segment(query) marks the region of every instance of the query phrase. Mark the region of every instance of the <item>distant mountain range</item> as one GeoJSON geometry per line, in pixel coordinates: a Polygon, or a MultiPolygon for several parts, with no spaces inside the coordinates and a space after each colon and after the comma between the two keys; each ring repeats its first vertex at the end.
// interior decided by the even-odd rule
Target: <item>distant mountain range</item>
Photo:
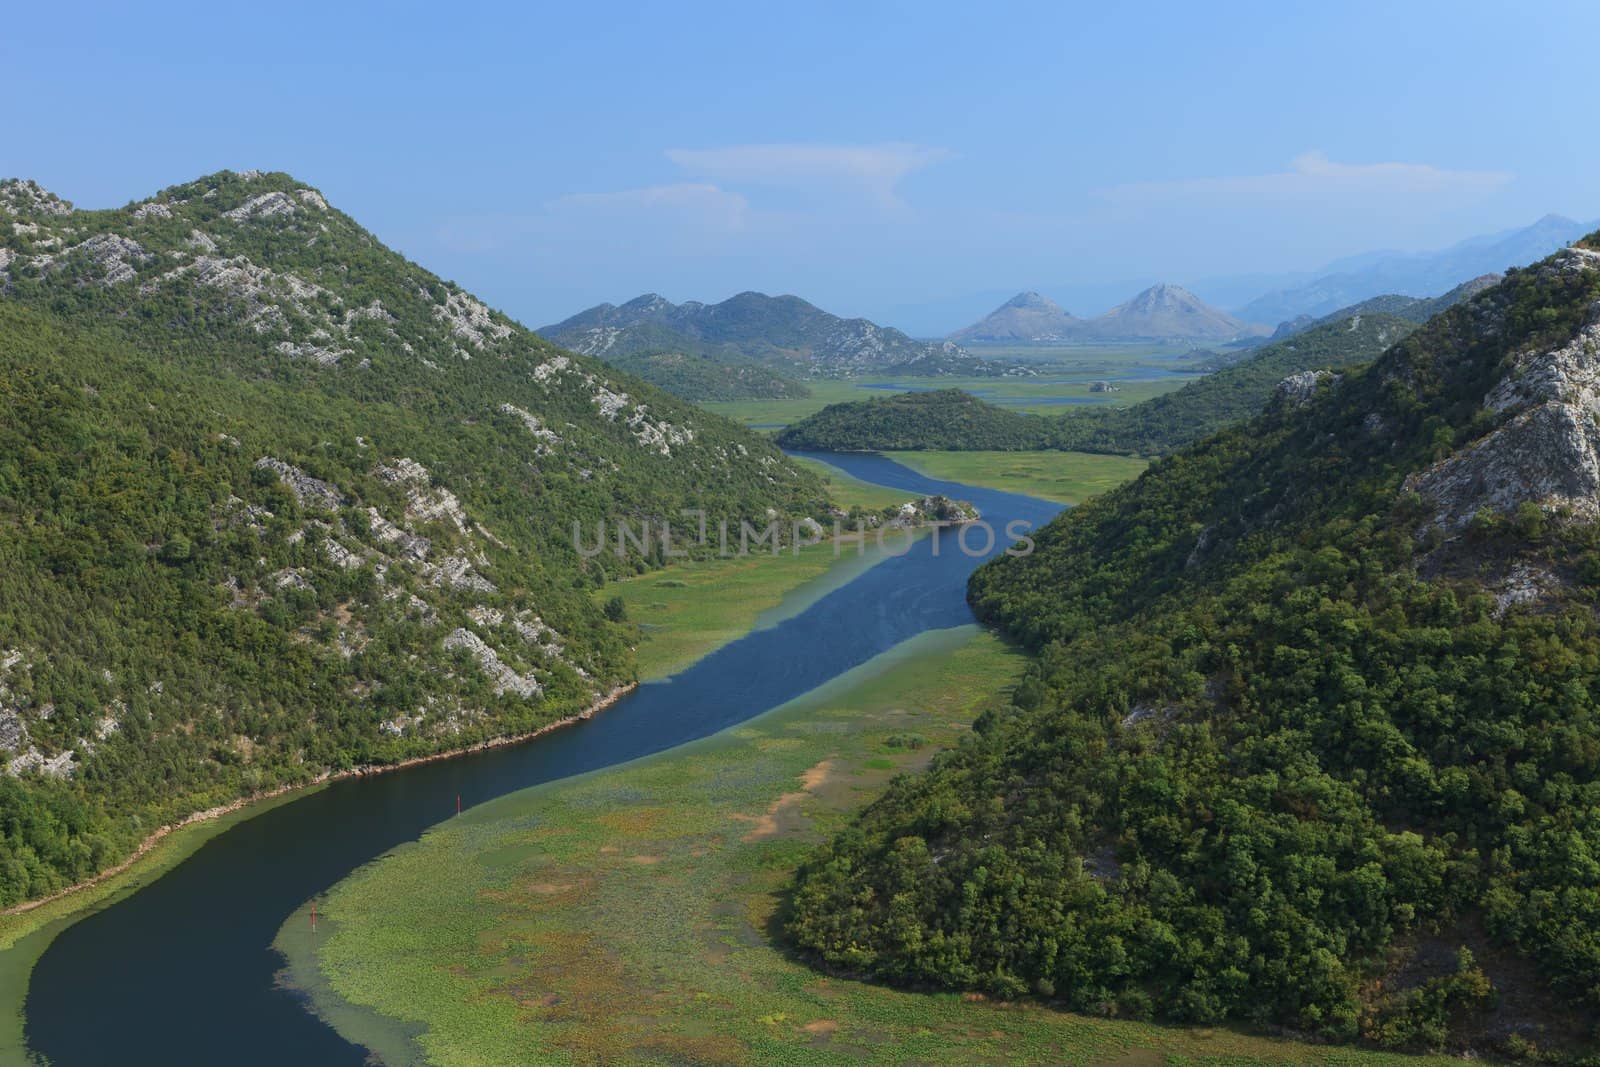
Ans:
{"type": "Polygon", "coordinates": [[[1368,314],[1394,315],[1419,324],[1425,322],[1435,315],[1500,283],[1505,277],[1497,273],[1490,273],[1469,280],[1436,297],[1424,298],[1390,294],[1375,296],[1321,317],[1302,315],[1282,323],[1267,341],[1276,342],[1305,332],[1315,327],[1368,314]]]}
{"type": "Polygon", "coordinates": [[[678,305],[651,293],[621,305],[601,304],[538,331],[546,338],[572,350],[614,362],[642,352],[678,352],[733,365],[752,363],[798,378],[839,377],[870,373],[891,375],[994,374],[1004,371],[1003,365],[976,357],[951,341],[922,341],[865,319],[845,319],[822,310],[797,296],[744,292],[714,305],[690,301],[678,305]]]}
{"type": "Polygon", "coordinates": [[[1238,308],[1236,314],[1245,320],[1279,324],[1303,315],[1314,319],[1381,294],[1421,297],[1437,296],[1468,280],[1537,261],[1593,230],[1597,223],[1583,224],[1558,215],[1549,215],[1522,229],[1469,238],[1441,251],[1422,253],[1371,253],[1330,264],[1320,276],[1307,283],[1271,292],[1238,308]]]}
{"type": "Polygon", "coordinates": [[[1035,292],[1020,293],[980,321],[951,335],[951,341],[974,344],[1002,344],[1230,341],[1270,333],[1270,327],[1249,323],[1214,308],[1181,286],[1158,283],[1094,319],[1078,319],[1047,298],[1035,292]]]}

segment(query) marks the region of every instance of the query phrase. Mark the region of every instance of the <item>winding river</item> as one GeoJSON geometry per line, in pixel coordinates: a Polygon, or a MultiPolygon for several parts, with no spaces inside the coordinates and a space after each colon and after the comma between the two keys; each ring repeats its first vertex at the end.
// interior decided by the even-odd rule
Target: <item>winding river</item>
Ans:
{"type": "MultiPolygon", "coordinates": [[[[211,840],[159,880],[68,927],[56,937],[34,968],[25,1005],[28,1048],[58,1067],[107,1064],[360,1065],[368,1052],[347,1042],[273,982],[282,961],[270,947],[280,925],[296,908],[355,869],[454,813],[457,795],[468,806],[525,787],[623,762],[703,737],[784,703],[920,633],[973,621],[965,600],[965,580],[980,560],[961,550],[954,529],[916,540],[908,552],[872,566],[780,622],[730,643],[670,679],[644,685],[595,718],[530,742],[371,777],[344,780],[240,823],[211,840]]],[[[927,478],[879,455],[816,455],[859,479],[918,495],[940,493],[974,502],[998,534],[990,555],[1005,547],[1004,526],[1014,519],[1040,526],[1061,509],[1051,502],[927,478]]],[[[982,550],[986,538],[974,533],[966,542],[982,550]]]]}

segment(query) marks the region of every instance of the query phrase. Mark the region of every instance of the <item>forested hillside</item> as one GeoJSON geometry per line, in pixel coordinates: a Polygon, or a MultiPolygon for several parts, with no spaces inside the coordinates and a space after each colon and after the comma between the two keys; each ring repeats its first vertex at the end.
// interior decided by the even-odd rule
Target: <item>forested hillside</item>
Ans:
{"type": "Polygon", "coordinates": [[[608,575],[650,566],[661,551],[580,558],[572,531],[621,518],[694,526],[679,510],[702,507],[711,522],[818,513],[827,506],[818,482],[762,439],[594,361],[563,352],[389,250],[310,188],[285,176],[223,172],[114,211],[77,211],[30,182],[0,184],[0,628],[0,905],[47,893],[115,862],[156,826],[198,809],[358,764],[393,761],[535,728],[580,711],[634,675],[627,630],[604,617],[590,594],[608,575]]]}
{"type": "Polygon", "coordinates": [[[1435,319],[1373,364],[1160,461],[1137,481],[1066,513],[1041,533],[1033,556],[992,562],[975,573],[969,595],[978,612],[1040,653],[1006,713],[980,719],[969,739],[922,775],[905,778],[801,871],[787,927],[796,942],[830,967],[887,981],[1043,997],[1079,1011],[1204,1023],[1231,1020],[1398,1048],[1469,1048],[1594,1063],[1600,993],[1600,471],[1594,375],[1600,344],[1600,255],[1593,237],[1435,319]]]}
{"type": "Polygon", "coordinates": [[[1051,420],[1008,410],[957,388],[919,392],[910,392],[830,405],[781,431],[777,439],[784,448],[832,451],[919,450],[1029,450],[1049,447],[1051,420]]]}
{"type": "Polygon", "coordinates": [[[803,398],[810,395],[809,388],[751,360],[732,355],[706,356],[667,347],[623,353],[608,353],[604,360],[608,365],[647,381],[680,398],[696,402],[759,399],[803,398]]]}

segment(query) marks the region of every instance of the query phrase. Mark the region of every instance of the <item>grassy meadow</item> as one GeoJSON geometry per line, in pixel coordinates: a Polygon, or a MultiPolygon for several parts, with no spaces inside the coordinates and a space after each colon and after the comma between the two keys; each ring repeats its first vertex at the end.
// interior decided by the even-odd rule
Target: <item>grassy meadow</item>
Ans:
{"type": "Polygon", "coordinates": [[[1102,399],[1109,406],[1126,406],[1179,388],[1193,377],[1137,378],[1152,371],[1183,369],[1178,350],[1147,346],[1064,346],[974,349],[979,355],[1035,365],[1040,378],[1017,377],[995,378],[933,377],[884,378],[867,376],[860,379],[807,381],[810,397],[790,399],[757,399],[700,403],[702,407],[753,428],[772,429],[794,422],[831,404],[889,395],[898,389],[961,388],[1014,410],[1053,415],[1082,411],[1097,405],[1051,403],[1058,398],[1102,399]],[[1091,379],[1129,379],[1117,381],[1117,393],[1092,394],[1091,379]],[[870,388],[874,385],[891,385],[890,389],[870,388]],[[1063,382],[1061,378],[1082,379],[1063,382]]]}
{"type": "Polygon", "coordinates": [[[887,453],[891,458],[929,477],[966,483],[1073,505],[1139,476],[1149,461],[1132,457],[1056,451],[992,452],[911,451],[887,453]]]}
{"type": "Polygon", "coordinates": [[[805,855],[901,772],[921,767],[1016,681],[1025,659],[974,626],[926,634],[797,701],[714,737],[637,762],[512,794],[474,809],[355,873],[317,902],[324,921],[315,934],[302,914],[286,922],[277,943],[291,961],[288,978],[308,993],[325,1018],[393,1063],[482,1064],[510,1063],[899,1064],[1418,1063],[1412,1059],[1285,1042],[1221,1029],[1184,1029],[1069,1015],[1039,1004],[1000,1004],[972,996],[904,992],[818,973],[785,952],[773,932],[789,875],[805,855]]]}

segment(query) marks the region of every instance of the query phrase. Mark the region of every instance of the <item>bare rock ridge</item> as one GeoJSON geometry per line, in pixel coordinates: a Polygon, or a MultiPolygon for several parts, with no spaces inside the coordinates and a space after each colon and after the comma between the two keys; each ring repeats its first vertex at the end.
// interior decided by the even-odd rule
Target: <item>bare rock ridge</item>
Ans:
{"type": "MultiPolygon", "coordinates": [[[[1482,410],[1495,420],[1492,431],[1408,479],[1407,488],[1426,497],[1435,509],[1433,523],[1450,530],[1460,529],[1482,508],[1507,514],[1528,503],[1549,510],[1563,510],[1587,519],[1600,518],[1600,355],[1600,305],[1591,306],[1582,327],[1563,345],[1518,355],[1511,371],[1494,385],[1482,400],[1482,410]]],[[[1600,270],[1600,252],[1570,247],[1534,269],[1553,274],[1600,270]]],[[[1483,328],[1498,328],[1491,317],[1483,328]]]]}

